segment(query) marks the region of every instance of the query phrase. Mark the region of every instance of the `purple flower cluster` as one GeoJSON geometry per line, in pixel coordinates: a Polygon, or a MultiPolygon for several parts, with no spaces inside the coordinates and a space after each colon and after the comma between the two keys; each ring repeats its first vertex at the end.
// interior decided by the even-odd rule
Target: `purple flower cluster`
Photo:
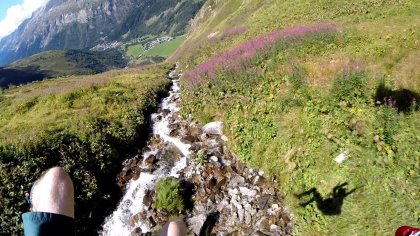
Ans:
{"type": "Polygon", "coordinates": [[[384,97],[383,99],[383,103],[388,106],[392,108],[395,108],[396,106],[397,101],[391,97],[384,97]]]}
{"type": "Polygon", "coordinates": [[[228,51],[218,56],[214,56],[207,61],[199,65],[193,70],[189,71],[184,74],[191,82],[193,86],[204,79],[212,80],[216,78],[216,74],[221,71],[236,71],[245,70],[249,61],[253,58],[267,51],[278,43],[285,43],[290,41],[299,42],[299,39],[303,37],[323,33],[332,32],[336,32],[336,25],[329,23],[321,23],[307,26],[298,26],[282,30],[274,31],[268,34],[260,36],[254,39],[241,44],[228,51]]]}

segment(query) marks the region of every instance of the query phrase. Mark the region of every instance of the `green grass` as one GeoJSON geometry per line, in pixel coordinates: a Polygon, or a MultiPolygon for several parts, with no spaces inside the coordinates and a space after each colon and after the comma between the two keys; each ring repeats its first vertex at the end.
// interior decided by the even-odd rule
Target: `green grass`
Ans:
{"type": "Polygon", "coordinates": [[[22,199],[40,173],[53,166],[63,166],[70,174],[75,184],[76,200],[76,231],[81,234],[95,234],[103,219],[107,206],[112,207],[119,199],[119,192],[111,183],[115,182],[115,176],[122,170],[114,163],[121,163],[131,151],[137,150],[138,146],[145,142],[148,132],[147,116],[156,108],[158,97],[166,93],[170,80],[166,77],[171,65],[158,65],[148,67],[109,72],[92,76],[84,76],[47,80],[3,91],[0,97],[0,197],[1,203],[0,234],[22,234],[20,215],[29,209],[22,199]],[[89,216],[90,212],[96,212],[94,216],[89,216]]]}
{"type": "MultiPolygon", "coordinates": [[[[191,114],[202,123],[217,120],[225,121],[230,146],[238,156],[254,167],[261,168],[280,179],[279,189],[296,220],[294,230],[294,235],[392,235],[400,225],[418,225],[420,221],[419,180],[420,151],[417,144],[420,140],[420,112],[416,110],[398,113],[395,108],[376,105],[375,93],[383,82],[392,93],[406,89],[414,93],[420,93],[420,74],[417,68],[419,49],[415,39],[419,37],[419,5],[417,1],[396,2],[360,1],[343,2],[321,1],[265,2],[252,1],[247,5],[227,11],[224,7],[226,2],[214,5],[208,15],[201,18],[201,24],[187,39],[171,59],[180,60],[190,68],[238,44],[264,33],[301,24],[321,22],[334,22],[340,27],[336,37],[309,41],[304,44],[271,52],[254,60],[249,70],[233,73],[220,73],[215,81],[195,86],[190,85],[187,77],[184,81],[182,113],[191,114]],[[303,208],[299,204],[309,198],[298,199],[294,195],[315,187],[323,197],[328,197],[334,187],[344,182],[348,183],[347,190],[356,190],[344,199],[340,214],[331,216],[323,214],[314,202],[303,208]],[[239,23],[249,26],[246,33],[230,37],[214,43],[203,43],[210,33],[234,27],[239,23]],[[343,73],[355,61],[360,62],[360,68],[352,74],[350,82],[346,83],[343,73]],[[336,163],[333,159],[345,150],[349,150],[349,158],[341,164],[336,163]]],[[[213,0],[206,4],[216,4],[213,0]]]]}
{"type": "Polygon", "coordinates": [[[184,211],[184,204],[181,195],[180,184],[179,180],[172,178],[163,178],[158,181],[155,187],[155,201],[154,205],[158,211],[165,211],[171,213],[177,214],[184,211]]]}
{"type": "Polygon", "coordinates": [[[149,57],[156,56],[168,57],[170,55],[175,52],[175,51],[181,44],[185,39],[185,36],[179,36],[174,39],[168,42],[166,42],[155,47],[149,50],[145,51],[144,55],[149,57]]]}
{"type": "Polygon", "coordinates": [[[143,44],[136,44],[134,45],[128,46],[127,51],[128,55],[132,56],[132,57],[136,58],[142,55],[143,55],[144,51],[144,49],[142,45],[143,44]]]}

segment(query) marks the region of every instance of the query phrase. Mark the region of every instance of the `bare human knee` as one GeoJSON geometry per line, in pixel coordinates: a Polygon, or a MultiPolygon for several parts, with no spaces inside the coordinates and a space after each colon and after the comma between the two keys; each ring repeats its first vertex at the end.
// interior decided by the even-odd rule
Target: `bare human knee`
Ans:
{"type": "Polygon", "coordinates": [[[39,179],[35,182],[32,194],[32,211],[47,212],[68,216],[74,218],[74,189],[72,181],[70,177],[63,168],[59,167],[53,167],[45,172],[39,179]]]}
{"type": "Polygon", "coordinates": [[[175,220],[177,221],[171,221],[165,224],[158,236],[185,236],[186,234],[186,228],[185,223],[180,220],[175,220]]]}

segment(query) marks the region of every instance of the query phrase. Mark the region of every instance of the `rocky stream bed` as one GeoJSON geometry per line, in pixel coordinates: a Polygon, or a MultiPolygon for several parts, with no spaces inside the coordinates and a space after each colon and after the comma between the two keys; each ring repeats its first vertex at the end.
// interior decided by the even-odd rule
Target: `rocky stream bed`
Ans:
{"type": "Polygon", "coordinates": [[[291,217],[285,208],[275,188],[278,184],[274,178],[268,178],[263,172],[248,167],[235,156],[226,146],[227,137],[222,134],[223,122],[212,122],[202,127],[191,119],[182,119],[179,114],[180,92],[180,76],[173,71],[169,75],[173,82],[169,95],[161,103],[157,112],[152,115],[153,132],[142,153],[124,162],[122,171],[118,177],[118,184],[125,190],[125,194],[117,208],[106,220],[103,226],[102,235],[141,235],[158,230],[171,217],[166,212],[158,212],[153,206],[154,198],[154,186],[159,179],[169,176],[179,179],[186,204],[186,211],[183,215],[189,231],[189,235],[291,235],[292,229],[291,217]]]}

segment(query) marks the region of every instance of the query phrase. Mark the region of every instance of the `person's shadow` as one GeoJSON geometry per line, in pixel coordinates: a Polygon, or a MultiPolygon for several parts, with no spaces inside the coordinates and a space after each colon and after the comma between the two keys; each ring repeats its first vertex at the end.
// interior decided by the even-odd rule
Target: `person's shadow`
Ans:
{"type": "Polygon", "coordinates": [[[321,195],[316,188],[312,188],[309,190],[300,194],[294,195],[299,199],[305,196],[312,194],[312,198],[308,201],[300,204],[300,206],[304,207],[315,201],[317,205],[317,207],[323,214],[328,215],[337,215],[341,214],[341,210],[343,203],[345,197],[346,197],[355,191],[355,189],[349,191],[344,187],[349,184],[347,182],[342,184],[335,186],[330,194],[332,196],[324,199],[321,195]]]}

